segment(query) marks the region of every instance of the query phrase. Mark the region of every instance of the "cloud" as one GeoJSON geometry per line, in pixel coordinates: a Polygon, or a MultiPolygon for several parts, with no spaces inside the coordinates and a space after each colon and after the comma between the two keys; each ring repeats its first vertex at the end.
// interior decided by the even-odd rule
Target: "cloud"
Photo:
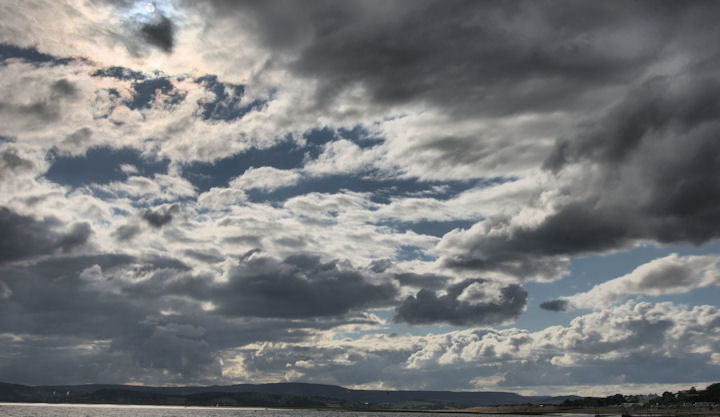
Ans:
{"type": "Polygon", "coordinates": [[[592,309],[599,309],[617,302],[634,295],[657,296],[661,295],[686,293],[694,289],[715,285],[720,285],[720,273],[718,269],[719,257],[714,255],[702,256],[680,256],[675,253],[662,258],[659,258],[639,266],[630,273],[595,286],[587,292],[579,293],[561,299],[543,303],[543,308],[553,311],[565,311],[570,307],[592,309]],[[550,308],[557,306],[557,310],[550,308]]]}
{"type": "MultiPolygon", "coordinates": [[[[712,156],[717,150],[717,143],[713,140],[718,128],[716,120],[720,108],[713,104],[720,84],[714,73],[700,65],[684,76],[656,78],[642,85],[596,124],[589,125],[581,135],[571,142],[559,141],[555,152],[548,160],[548,165],[560,169],[570,165],[590,162],[598,165],[595,194],[602,197],[601,201],[586,195],[577,195],[574,205],[594,218],[604,219],[602,229],[607,231],[609,241],[619,242],[630,239],[647,238],[665,243],[678,242],[702,243],[717,236],[719,230],[713,226],[718,215],[717,201],[720,197],[720,185],[717,179],[717,165],[712,156]],[[608,138],[601,141],[593,141],[598,137],[608,138]],[[629,197],[636,193],[631,205],[629,197]]],[[[568,209],[562,209],[555,215],[560,221],[566,217],[568,209]]]]}
{"type": "Polygon", "coordinates": [[[168,224],[172,221],[174,216],[179,210],[179,206],[175,205],[172,205],[167,207],[161,207],[155,210],[149,209],[143,212],[142,217],[147,223],[153,227],[158,229],[168,224]]]}
{"type": "Polygon", "coordinates": [[[514,284],[500,288],[482,279],[471,279],[451,286],[447,289],[447,293],[438,297],[434,292],[423,289],[418,292],[416,296],[408,296],[396,310],[394,321],[412,324],[447,323],[454,325],[466,325],[470,324],[478,326],[500,324],[514,320],[524,311],[527,300],[527,293],[521,286],[514,284]]]}
{"type": "Polygon", "coordinates": [[[0,151],[0,178],[4,178],[8,175],[16,175],[23,171],[31,171],[35,164],[30,160],[23,158],[16,148],[9,147],[0,151]]]}
{"type": "Polygon", "coordinates": [[[156,384],[174,381],[207,384],[223,380],[220,360],[228,350],[256,342],[301,341],[317,331],[350,324],[375,326],[378,320],[362,314],[337,320],[272,319],[227,317],[202,308],[203,302],[195,301],[201,289],[210,287],[211,277],[193,275],[187,266],[175,259],[149,256],[108,255],[90,256],[60,256],[25,265],[8,265],[0,267],[0,341],[0,357],[13,357],[11,361],[0,360],[0,371],[5,377],[21,383],[79,383],[90,380],[100,380],[118,383],[137,381],[156,384]],[[67,373],[48,373],[47,369],[68,369],[67,373]],[[190,292],[181,295],[180,287],[190,292]]]}
{"type": "Polygon", "coordinates": [[[60,232],[56,230],[62,226],[57,219],[49,218],[39,221],[32,217],[19,214],[6,207],[0,207],[0,229],[2,237],[0,241],[0,263],[34,257],[34,256],[51,254],[55,252],[67,252],[86,243],[92,232],[91,226],[87,223],[75,223],[65,232],[60,232]]]}
{"type": "Polygon", "coordinates": [[[297,183],[301,179],[301,174],[293,170],[282,170],[271,167],[266,166],[255,168],[252,167],[248,169],[240,176],[234,179],[230,183],[230,187],[243,190],[258,189],[264,191],[271,191],[278,188],[291,186],[297,183]]]}
{"type": "Polygon", "coordinates": [[[167,53],[172,52],[174,44],[174,27],[170,19],[164,16],[160,16],[158,20],[154,22],[145,23],[141,26],[140,31],[146,41],[152,45],[157,47],[167,53]]]}
{"type": "MultiPolygon", "coordinates": [[[[446,282],[450,281],[450,277],[439,275],[426,273],[422,274],[416,273],[407,272],[403,273],[397,273],[392,276],[400,285],[426,289],[427,290],[438,290],[444,287],[446,282]]],[[[383,268],[384,264],[381,262],[373,262],[372,267],[375,272],[383,272],[383,268]]]]}
{"type": "Polygon", "coordinates": [[[127,241],[131,240],[142,231],[141,227],[136,224],[125,224],[127,225],[122,225],[117,228],[113,233],[115,238],[120,241],[127,241]]]}
{"type": "MultiPolygon", "coordinates": [[[[665,4],[637,1],[619,11],[618,3],[491,2],[484,5],[454,0],[313,2],[159,1],[154,6],[127,0],[54,2],[41,0],[31,7],[21,2],[0,7],[0,91],[0,176],[1,275],[0,354],[0,375],[47,384],[47,372],[55,369],[78,380],[173,384],[237,382],[250,378],[445,388],[450,380],[459,388],[537,386],[538,381],[568,387],[600,381],[644,383],[640,364],[655,381],[701,380],[716,373],[715,311],[707,307],[615,305],[627,296],[680,293],[717,284],[711,259],[663,258],[599,287],[593,297],[608,303],[568,325],[537,331],[480,328],[423,336],[399,335],[409,324],[504,325],[522,315],[529,296],[520,282],[553,281],[567,274],[574,257],[656,243],[703,245],[718,238],[718,86],[716,50],[718,6],[709,3],[665,4]],[[660,370],[661,357],[678,361],[660,370]],[[394,312],[396,323],[380,320],[394,312]]],[[[569,297],[541,305],[556,310],[573,307],[569,297]]]]}
{"type": "Polygon", "coordinates": [[[439,247],[445,254],[444,265],[461,270],[500,270],[521,279],[556,278],[563,274],[568,256],[628,248],[643,240],[669,243],[698,245],[719,236],[720,230],[712,225],[718,224],[720,191],[717,164],[714,157],[718,151],[716,118],[720,109],[712,103],[718,92],[718,78],[705,63],[691,66],[685,75],[654,77],[632,91],[596,121],[589,120],[579,126],[577,135],[571,139],[559,140],[552,155],[546,161],[546,169],[554,174],[543,179],[545,190],[527,203],[529,207],[515,213],[499,215],[482,221],[467,231],[451,233],[445,236],[439,247]]]}
{"type": "MultiPolygon", "coordinates": [[[[260,30],[269,46],[277,48],[290,47],[309,39],[290,68],[296,74],[318,80],[316,100],[323,105],[329,105],[344,92],[359,85],[376,103],[389,105],[414,101],[424,101],[457,113],[476,114],[509,113],[540,109],[549,111],[583,101],[582,91],[602,88],[632,76],[658,52],[669,31],[661,25],[670,23],[678,11],[640,4],[620,18],[609,5],[580,6],[571,2],[553,5],[542,3],[542,7],[528,2],[509,7],[500,3],[492,3],[480,9],[470,2],[454,1],[449,3],[428,1],[410,5],[392,2],[366,7],[356,3],[333,5],[329,11],[321,8],[283,9],[258,7],[250,11],[263,20],[276,22],[296,15],[295,22],[309,22],[310,29],[304,34],[300,26],[276,31],[277,24],[260,25],[260,30]],[[633,31],[628,30],[629,16],[642,16],[646,24],[633,31]],[[592,15],[593,25],[579,26],[578,22],[592,15]],[[623,37],[609,36],[613,30],[622,30],[623,37]],[[630,47],[619,39],[639,40],[630,47]],[[434,22],[429,29],[426,21],[434,22]]],[[[215,2],[225,10],[228,2],[215,2]]]]}
{"type": "Polygon", "coordinates": [[[569,259],[564,252],[579,249],[567,240],[577,236],[575,240],[579,245],[584,238],[591,244],[591,234],[582,233],[572,227],[576,224],[570,220],[566,225],[557,221],[557,235],[551,230],[534,230],[530,227],[514,226],[518,220],[506,215],[500,215],[477,223],[467,230],[454,230],[444,235],[437,247],[443,255],[440,261],[442,265],[455,270],[486,271],[495,273],[502,277],[508,277],[519,280],[551,281],[557,279],[565,274],[569,265],[569,259]],[[545,236],[548,241],[546,246],[545,236]]]}
{"type": "Polygon", "coordinates": [[[573,390],[579,385],[598,390],[614,390],[619,385],[647,384],[652,381],[682,381],[689,383],[712,381],[718,368],[711,360],[719,342],[717,330],[719,323],[720,312],[713,306],[682,307],[667,303],[652,304],[631,302],[574,318],[567,326],[552,326],[535,332],[514,328],[499,330],[487,328],[474,328],[421,336],[405,334],[370,334],[354,339],[328,339],[310,342],[249,345],[237,351],[244,373],[254,378],[284,379],[310,381],[369,387],[432,389],[437,388],[503,390],[537,388],[543,393],[555,391],[579,393],[573,390]],[[437,383],[449,376],[455,382],[449,386],[437,383]]]}
{"type": "Polygon", "coordinates": [[[567,300],[559,299],[557,300],[545,301],[540,304],[540,308],[550,311],[559,312],[563,311],[567,311],[569,307],[569,303],[567,300]]]}
{"type": "Polygon", "coordinates": [[[282,261],[258,255],[252,257],[231,270],[228,275],[228,283],[211,289],[211,300],[218,305],[218,312],[231,316],[293,318],[342,316],[354,310],[386,306],[394,301],[396,290],[391,284],[385,283],[374,284],[359,272],[337,261],[323,262],[317,257],[297,254],[289,257],[282,261]]]}

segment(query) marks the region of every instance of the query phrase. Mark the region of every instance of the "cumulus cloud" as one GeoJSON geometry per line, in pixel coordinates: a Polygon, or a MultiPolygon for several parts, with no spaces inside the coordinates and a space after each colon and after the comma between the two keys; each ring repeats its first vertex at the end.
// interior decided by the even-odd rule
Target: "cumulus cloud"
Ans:
{"type": "Polygon", "coordinates": [[[467,387],[500,389],[552,387],[561,390],[567,390],[579,385],[596,386],[595,390],[616,390],[618,386],[642,385],[652,380],[679,381],[712,381],[718,368],[711,357],[720,342],[718,331],[720,312],[712,306],[679,307],[669,303],[628,303],[574,318],[567,326],[554,326],[534,332],[515,328],[500,330],[477,328],[423,336],[370,334],[355,340],[325,340],[313,343],[298,343],[249,345],[239,351],[244,370],[255,377],[293,375],[309,381],[330,381],[347,385],[392,387],[397,386],[430,389],[438,387],[436,380],[452,376],[455,388],[467,387]],[[686,338],[692,339],[692,345],[685,342],[686,338]]]}
{"type": "Polygon", "coordinates": [[[291,186],[298,182],[301,176],[298,172],[290,170],[282,170],[265,166],[257,168],[251,168],[247,170],[240,176],[234,179],[230,183],[230,187],[237,188],[242,190],[259,189],[265,191],[271,191],[278,188],[291,186]]]}
{"type": "Polygon", "coordinates": [[[446,294],[439,296],[434,292],[422,288],[415,296],[408,296],[396,310],[395,321],[413,324],[446,323],[454,325],[466,325],[471,324],[479,326],[505,323],[514,320],[524,311],[527,300],[527,293],[521,286],[514,284],[504,287],[499,287],[495,284],[481,279],[470,279],[448,287],[446,294]]]}
{"type": "Polygon", "coordinates": [[[715,285],[720,285],[720,273],[718,269],[719,257],[714,255],[702,256],[680,256],[675,253],[662,258],[659,258],[639,266],[630,273],[595,286],[587,292],[580,293],[541,304],[542,308],[553,311],[565,311],[570,307],[592,309],[599,309],[628,297],[636,295],[644,295],[657,296],[661,295],[685,293],[695,289],[715,285]]]}

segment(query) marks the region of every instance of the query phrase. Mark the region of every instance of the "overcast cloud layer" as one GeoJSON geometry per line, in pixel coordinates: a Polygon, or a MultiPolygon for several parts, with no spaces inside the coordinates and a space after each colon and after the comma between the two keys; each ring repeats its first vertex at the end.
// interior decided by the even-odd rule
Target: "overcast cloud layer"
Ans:
{"type": "Polygon", "coordinates": [[[185,1],[81,0],[28,2],[11,0],[0,5],[0,370],[3,381],[29,384],[88,383],[206,384],[291,381],[330,383],[354,387],[507,390],[539,394],[640,392],[710,382],[720,374],[719,258],[720,199],[720,59],[714,46],[720,34],[720,5],[711,2],[467,1],[185,1]]]}

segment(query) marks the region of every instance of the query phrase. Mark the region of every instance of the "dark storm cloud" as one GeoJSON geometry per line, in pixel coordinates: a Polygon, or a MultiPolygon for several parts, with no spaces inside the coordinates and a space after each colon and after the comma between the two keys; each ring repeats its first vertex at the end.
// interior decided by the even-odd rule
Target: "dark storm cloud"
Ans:
{"type": "Polygon", "coordinates": [[[434,290],[442,289],[450,279],[449,277],[433,274],[404,273],[394,274],[393,278],[401,285],[434,290]]]}
{"type": "Polygon", "coordinates": [[[569,302],[566,300],[558,299],[554,300],[546,301],[540,304],[540,308],[550,311],[556,312],[560,312],[567,311],[569,307],[569,302]]]}
{"type": "MultiPolygon", "coordinates": [[[[596,162],[601,168],[602,182],[596,193],[613,203],[604,205],[588,199],[576,203],[591,217],[615,224],[616,228],[606,229],[610,239],[649,238],[665,243],[703,243],[720,235],[720,142],[716,139],[720,131],[720,80],[715,71],[720,65],[720,61],[714,61],[710,73],[696,72],[680,79],[664,78],[653,80],[642,87],[644,91],[634,92],[618,109],[633,108],[626,113],[613,112],[601,121],[605,127],[593,126],[588,137],[599,135],[605,139],[593,145],[583,137],[573,142],[574,147],[561,142],[557,147],[567,149],[567,154],[561,158],[580,163],[596,162]],[[616,140],[629,130],[633,132],[628,141],[616,140]],[[631,193],[636,190],[642,190],[643,195],[635,196],[631,193]]],[[[557,216],[563,218],[567,215],[562,210],[557,216]]]]}
{"type": "Polygon", "coordinates": [[[172,52],[175,45],[176,25],[166,14],[161,5],[153,2],[153,11],[146,10],[146,3],[141,4],[133,0],[103,0],[104,2],[114,6],[125,18],[125,25],[128,32],[124,34],[115,34],[116,39],[123,42],[130,53],[136,55],[144,55],[143,47],[139,43],[145,43],[150,46],[157,48],[168,54],[172,52]]]}
{"type": "Polygon", "coordinates": [[[28,258],[39,255],[47,255],[57,251],[66,252],[86,243],[92,232],[90,225],[86,223],[76,223],[70,226],[66,231],[62,231],[63,227],[57,219],[49,218],[42,220],[37,220],[32,217],[18,214],[6,207],[0,207],[0,263],[28,258]]]}
{"type": "Polygon", "coordinates": [[[166,207],[162,207],[155,209],[149,209],[143,212],[142,217],[148,224],[155,228],[161,228],[165,225],[170,223],[173,219],[174,215],[179,212],[179,207],[176,205],[166,207]]]}
{"type": "MultiPolygon", "coordinates": [[[[300,254],[290,256],[283,260],[261,255],[257,248],[240,257],[240,263],[228,273],[227,282],[217,282],[210,276],[164,273],[125,290],[135,298],[140,297],[170,295],[187,297],[202,302],[212,302],[216,307],[215,314],[229,318],[241,317],[248,318],[304,319],[322,318],[330,323],[333,317],[341,318],[370,307],[383,307],[393,304],[398,290],[389,283],[373,283],[365,276],[350,265],[338,261],[322,262],[318,257],[300,254]]],[[[208,262],[218,262],[221,258],[210,258],[208,262]]]]}
{"type": "MultiPolygon", "coordinates": [[[[21,266],[0,266],[0,298],[0,374],[17,382],[37,384],[48,383],[50,378],[58,378],[57,383],[80,383],[90,380],[124,383],[139,378],[148,383],[180,382],[214,383],[221,377],[219,358],[222,350],[260,341],[303,341],[315,328],[324,330],[348,323],[374,324],[375,320],[361,314],[340,319],[240,319],[202,310],[192,297],[215,296],[224,288],[213,288],[213,276],[196,276],[181,262],[172,258],[109,255],[65,256],[46,259],[34,264],[21,266]],[[1,339],[8,334],[23,334],[22,338],[1,339]],[[48,375],[47,369],[52,369],[66,373],[48,375]]],[[[305,267],[308,274],[315,268],[329,271],[333,268],[301,257],[287,262],[305,267]]],[[[235,301],[243,302],[241,294],[235,301]]]]}
{"type": "Polygon", "coordinates": [[[342,265],[337,261],[322,263],[318,257],[303,255],[295,255],[280,261],[273,258],[255,255],[245,261],[231,272],[228,283],[212,289],[212,300],[219,305],[218,311],[222,314],[234,316],[292,318],[343,316],[351,311],[370,307],[387,306],[393,301],[396,295],[396,290],[390,283],[372,284],[360,272],[342,265]]]}
{"type": "Polygon", "coordinates": [[[92,336],[98,339],[110,339],[117,331],[107,324],[114,322],[118,323],[128,320],[142,320],[144,311],[148,310],[141,305],[136,305],[137,311],[130,307],[134,302],[109,294],[102,294],[81,277],[83,271],[96,265],[104,271],[111,271],[115,268],[132,262],[134,258],[118,255],[100,255],[79,257],[58,257],[45,260],[31,266],[2,268],[3,280],[12,291],[11,297],[0,305],[0,327],[6,332],[11,332],[47,335],[72,335],[76,337],[92,336]]]}
{"type": "MultiPolygon", "coordinates": [[[[503,264],[507,265],[506,271],[524,272],[522,266],[514,266],[518,258],[531,254],[533,259],[527,259],[528,271],[544,269],[547,261],[552,268],[552,260],[546,257],[571,253],[583,253],[594,250],[604,250],[625,245],[631,237],[626,233],[625,222],[618,213],[610,217],[601,217],[589,222],[594,210],[583,202],[568,204],[561,212],[550,216],[536,229],[524,228],[516,231],[511,239],[504,235],[480,239],[471,246],[467,247],[467,251],[472,255],[466,258],[461,257],[447,261],[448,266],[463,268],[491,269],[498,267],[503,270],[503,264]],[[474,255],[476,254],[491,254],[486,258],[474,255]]],[[[496,222],[499,226],[510,219],[502,217],[487,221],[496,222]]]]}
{"type": "MultiPolygon", "coordinates": [[[[545,162],[545,168],[561,176],[565,170],[581,165],[594,167],[577,176],[572,184],[563,186],[558,191],[566,202],[534,227],[515,227],[512,233],[478,233],[463,242],[461,247],[456,243],[450,245],[460,253],[444,258],[444,264],[452,268],[505,271],[526,280],[561,264],[563,256],[599,252],[627,247],[642,239],[668,243],[701,244],[720,236],[720,144],[717,138],[720,133],[720,79],[716,76],[720,61],[715,58],[690,66],[684,75],[656,77],[629,91],[626,97],[601,116],[581,124],[577,137],[558,140],[554,150],[545,162]]],[[[511,217],[499,217],[485,220],[484,230],[513,230],[511,217]]]]}
{"type": "Polygon", "coordinates": [[[401,305],[397,307],[394,319],[398,322],[405,322],[412,324],[448,323],[454,325],[474,325],[478,326],[499,324],[515,319],[524,311],[527,301],[527,292],[521,286],[513,284],[500,289],[501,295],[499,299],[486,299],[483,286],[488,285],[487,281],[480,279],[470,279],[449,287],[445,295],[439,296],[434,292],[423,289],[418,292],[416,296],[408,296],[401,305]],[[476,291],[465,293],[472,285],[476,291]]]}
{"type": "Polygon", "coordinates": [[[167,53],[171,53],[174,45],[174,26],[171,20],[164,16],[161,16],[153,22],[143,24],[140,28],[143,38],[150,44],[159,48],[167,53]]]}
{"type": "MultiPolygon", "coordinates": [[[[688,131],[704,123],[716,121],[720,111],[718,78],[710,74],[701,74],[706,71],[701,66],[693,70],[704,78],[697,80],[685,80],[681,77],[655,77],[632,90],[623,101],[598,120],[587,122],[582,126],[583,130],[579,136],[571,139],[559,140],[550,156],[546,160],[544,166],[556,172],[569,164],[584,161],[590,161],[609,166],[617,166],[631,157],[642,143],[654,140],[647,135],[658,135],[671,128],[681,131],[688,131]]],[[[705,63],[716,68],[720,63],[717,58],[705,63]]]]}
{"type": "MultiPolygon", "coordinates": [[[[319,2],[305,3],[274,1],[258,3],[213,0],[218,19],[237,12],[251,16],[250,23],[268,47],[278,52],[300,50],[290,67],[295,74],[318,80],[317,102],[319,106],[331,105],[333,99],[350,87],[362,86],[376,103],[389,105],[418,101],[429,102],[443,109],[462,114],[503,114],[526,111],[550,111],[593,98],[587,91],[622,84],[640,74],[674,35],[684,16],[700,9],[713,9],[717,5],[697,2],[680,6],[665,2],[625,2],[581,3],[570,1],[483,2],[461,1],[371,2],[319,2]]],[[[699,23],[711,28],[711,22],[706,19],[699,23]]]]}

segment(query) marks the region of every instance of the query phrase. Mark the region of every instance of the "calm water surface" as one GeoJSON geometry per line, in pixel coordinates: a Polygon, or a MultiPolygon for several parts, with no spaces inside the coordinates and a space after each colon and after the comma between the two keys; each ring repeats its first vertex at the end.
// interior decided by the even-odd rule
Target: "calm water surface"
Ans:
{"type": "Polygon", "coordinates": [[[2,403],[0,407],[0,416],[6,417],[299,417],[303,416],[312,417],[424,417],[434,416],[457,417],[467,417],[467,414],[444,413],[403,413],[361,412],[326,410],[288,410],[266,409],[212,408],[145,406],[74,405],[11,404],[2,403]]]}

